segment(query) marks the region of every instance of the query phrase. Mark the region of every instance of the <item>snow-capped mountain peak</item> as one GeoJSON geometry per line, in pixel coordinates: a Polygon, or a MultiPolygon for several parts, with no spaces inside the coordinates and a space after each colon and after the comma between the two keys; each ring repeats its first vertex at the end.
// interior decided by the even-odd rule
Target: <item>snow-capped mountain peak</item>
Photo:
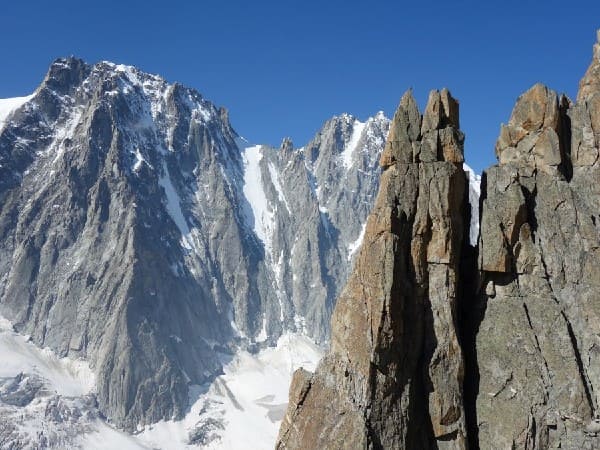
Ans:
{"type": "MultiPolygon", "coordinates": [[[[104,62],[90,65],[76,58],[55,60],[42,83],[32,96],[0,102],[0,312],[14,324],[16,332],[30,336],[31,345],[52,349],[58,359],[88,360],[96,383],[92,390],[75,397],[90,399],[92,405],[67,404],[66,410],[107,415],[113,424],[131,431],[184,418],[192,405],[190,395],[197,386],[214,386],[227,364],[222,355],[266,351],[284,336],[295,334],[322,344],[328,340],[330,314],[364,236],[365,222],[379,186],[379,158],[391,124],[382,112],[362,121],[348,114],[331,118],[307,145],[298,149],[285,139],[280,148],[248,144],[232,128],[225,110],[214,105],[194,90],[128,66],[104,62]]],[[[107,425],[84,420],[84,434],[107,425]]]]}

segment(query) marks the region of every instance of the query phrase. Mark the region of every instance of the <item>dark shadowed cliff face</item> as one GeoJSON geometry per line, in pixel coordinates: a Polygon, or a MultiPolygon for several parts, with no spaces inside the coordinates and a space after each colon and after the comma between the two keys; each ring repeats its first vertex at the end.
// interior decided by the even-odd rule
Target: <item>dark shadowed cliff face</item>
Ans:
{"type": "Polygon", "coordinates": [[[462,157],[462,137],[458,130],[458,106],[445,92],[432,94],[422,119],[410,95],[405,95],[392,124],[389,139],[381,160],[384,170],[375,207],[368,221],[366,236],[352,275],[339,299],[332,320],[332,347],[314,374],[298,370],[292,382],[289,407],[280,431],[278,448],[419,449],[467,448],[496,449],[600,449],[600,41],[594,48],[594,59],[581,84],[576,104],[538,83],[518,99],[507,126],[502,126],[496,147],[498,163],[484,173],[481,189],[480,235],[477,250],[460,244],[468,240],[464,225],[463,176],[454,169],[462,157]]]}
{"type": "Polygon", "coordinates": [[[55,61],[35,95],[0,120],[0,312],[39,346],[48,346],[60,355],[87,358],[97,376],[99,409],[115,424],[133,429],[138,425],[181,416],[188,406],[188,386],[206,383],[222,370],[216,352],[272,344],[286,331],[301,332],[321,341],[328,338],[330,313],[344,281],[379,181],[378,161],[390,124],[381,113],[363,123],[348,114],[329,120],[306,148],[294,150],[288,141],[280,149],[246,144],[230,127],[226,110],[218,109],[195,91],[129,67],[105,62],[92,65],[71,57],[55,61]],[[342,219],[349,209],[355,212],[349,220],[342,219]]]}
{"type": "Polygon", "coordinates": [[[458,127],[458,103],[445,91],[432,91],[424,116],[420,114],[411,93],[405,94],[393,120],[387,144],[380,160],[384,170],[374,209],[368,219],[364,242],[352,274],[336,305],[332,320],[332,348],[313,375],[300,370],[295,374],[290,393],[290,404],[280,432],[278,448],[428,448],[437,445],[441,448],[466,448],[466,429],[462,401],[463,359],[456,328],[458,269],[464,236],[469,236],[464,224],[466,176],[462,169],[463,155],[463,136],[458,127]]]}

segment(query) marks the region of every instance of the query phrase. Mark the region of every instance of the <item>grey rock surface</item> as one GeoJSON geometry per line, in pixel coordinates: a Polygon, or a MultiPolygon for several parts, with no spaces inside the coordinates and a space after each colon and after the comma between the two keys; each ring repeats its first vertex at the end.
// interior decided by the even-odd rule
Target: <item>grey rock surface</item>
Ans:
{"type": "Polygon", "coordinates": [[[332,320],[331,348],[313,375],[301,369],[295,373],[290,390],[290,403],[280,431],[277,449],[331,448],[347,449],[368,448],[466,448],[466,425],[462,401],[463,359],[457,332],[457,300],[460,256],[465,232],[466,175],[462,169],[463,136],[458,127],[458,104],[447,91],[432,91],[424,116],[420,114],[411,93],[405,94],[395,115],[381,162],[385,169],[374,208],[368,219],[364,242],[349,280],[336,305],[332,320]]]}
{"type": "Polygon", "coordinates": [[[519,98],[507,126],[503,126],[496,148],[499,164],[487,170],[483,176],[481,233],[479,253],[482,276],[481,296],[477,306],[482,316],[476,340],[479,381],[476,411],[480,448],[524,448],[531,449],[564,448],[592,449],[600,447],[600,440],[592,430],[597,418],[600,387],[600,232],[598,214],[600,203],[598,150],[600,146],[600,56],[597,43],[593,62],[583,80],[576,105],[538,83],[519,98]]]}
{"type": "Polygon", "coordinates": [[[330,119],[307,146],[294,150],[290,141],[284,141],[280,149],[263,146],[254,151],[260,155],[258,166],[263,194],[268,206],[264,236],[264,262],[271,276],[271,290],[276,293],[279,303],[265,316],[266,332],[262,334],[275,341],[278,335],[277,328],[283,326],[309,335],[319,342],[325,342],[329,337],[329,323],[335,300],[347,278],[352,260],[363,236],[366,219],[379,185],[379,159],[389,128],[389,120],[381,113],[363,123],[349,114],[330,119]]]}

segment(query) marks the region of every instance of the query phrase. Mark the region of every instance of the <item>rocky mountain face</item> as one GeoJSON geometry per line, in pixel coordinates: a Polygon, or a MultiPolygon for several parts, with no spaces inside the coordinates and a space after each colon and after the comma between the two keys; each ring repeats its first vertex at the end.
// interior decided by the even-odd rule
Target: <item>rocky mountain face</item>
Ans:
{"type": "Polygon", "coordinates": [[[600,335],[600,188],[600,31],[593,61],[581,83],[576,103],[537,83],[518,99],[507,126],[502,126],[496,149],[498,164],[483,172],[479,220],[481,228],[476,248],[465,244],[474,241],[467,231],[470,210],[465,199],[465,178],[456,167],[462,159],[462,136],[458,129],[458,106],[446,91],[432,93],[422,117],[409,93],[403,99],[394,118],[381,163],[384,170],[376,203],[368,220],[364,243],[353,271],[333,313],[331,348],[314,373],[296,371],[290,390],[290,400],[276,448],[357,448],[380,449],[448,448],[599,449],[600,335]]]}
{"type": "Polygon", "coordinates": [[[245,147],[242,154],[244,170],[243,191],[250,207],[246,215],[246,223],[250,223],[263,251],[263,261],[271,278],[266,290],[277,297],[276,306],[262,315],[262,329],[258,335],[272,342],[276,341],[282,327],[304,332],[319,342],[325,341],[329,335],[329,322],[335,299],[348,276],[349,264],[362,238],[368,213],[378,188],[379,178],[378,159],[388,134],[390,121],[381,113],[363,123],[348,114],[328,120],[309,145],[295,150],[290,141],[285,140],[279,149],[262,146],[245,147]],[[347,214],[350,209],[356,214],[347,214]]]}
{"type": "Polygon", "coordinates": [[[388,132],[390,122],[381,113],[363,123],[348,115],[332,118],[306,147],[296,150],[288,140],[278,149],[247,144],[231,128],[226,110],[217,108],[195,91],[129,67],[103,62],[91,66],[73,57],[53,62],[44,81],[32,96],[0,103],[0,314],[10,320],[18,332],[29,336],[36,345],[52,349],[60,356],[88,359],[96,375],[98,407],[114,424],[128,428],[182,416],[188,406],[188,388],[214,379],[222,367],[216,353],[272,345],[283,332],[303,332],[318,341],[327,340],[334,301],[348,275],[348,263],[359,244],[366,217],[380,180],[377,160],[388,132]]]}

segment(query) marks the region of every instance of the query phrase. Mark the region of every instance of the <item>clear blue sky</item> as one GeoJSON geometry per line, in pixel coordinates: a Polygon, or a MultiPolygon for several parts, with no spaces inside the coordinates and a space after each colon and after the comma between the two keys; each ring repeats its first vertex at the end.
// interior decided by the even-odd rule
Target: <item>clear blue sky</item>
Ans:
{"type": "Polygon", "coordinates": [[[430,89],[448,87],[461,103],[461,125],[467,135],[466,154],[468,162],[478,171],[495,162],[493,150],[500,123],[506,122],[516,97],[538,80],[574,98],[579,81],[591,59],[596,30],[600,25],[600,1],[456,1],[432,2],[307,0],[301,1],[136,1],[18,1],[3,2],[0,12],[0,44],[2,63],[0,74],[0,98],[29,94],[40,83],[50,62],[60,56],[74,55],[93,63],[103,59],[128,64],[198,89],[208,99],[229,109],[233,127],[252,142],[278,145],[284,136],[291,136],[296,146],[304,145],[327,118],[346,111],[364,119],[382,109],[391,116],[403,92],[412,86],[422,108],[430,89]]]}

